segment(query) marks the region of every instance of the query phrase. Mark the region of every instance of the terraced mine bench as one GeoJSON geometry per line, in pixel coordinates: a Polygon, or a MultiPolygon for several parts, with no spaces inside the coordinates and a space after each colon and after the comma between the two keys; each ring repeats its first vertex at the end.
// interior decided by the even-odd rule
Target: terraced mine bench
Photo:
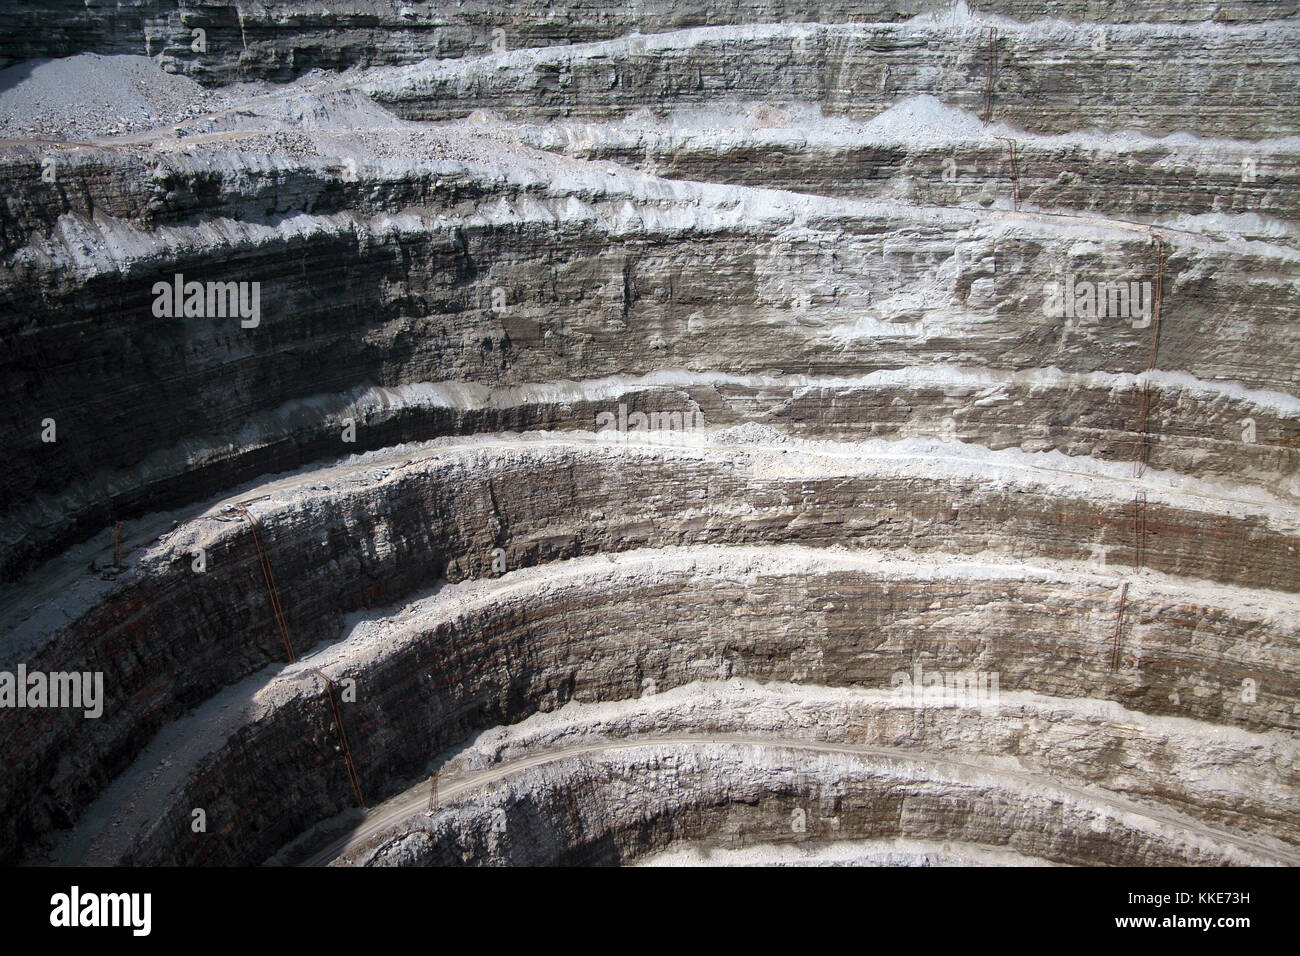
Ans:
{"type": "Polygon", "coordinates": [[[0,309],[5,417],[0,423],[0,671],[102,674],[103,717],[50,707],[0,708],[0,860],[12,863],[369,865],[731,862],[1294,865],[1300,836],[1296,807],[1300,593],[1300,246],[1296,240],[1300,22],[1292,3],[1062,3],[1051,20],[1027,0],[790,5],[779,23],[753,5],[672,6],[324,3],[268,9],[168,1],[83,8],[28,0],[0,12],[0,181],[0,309]]]}

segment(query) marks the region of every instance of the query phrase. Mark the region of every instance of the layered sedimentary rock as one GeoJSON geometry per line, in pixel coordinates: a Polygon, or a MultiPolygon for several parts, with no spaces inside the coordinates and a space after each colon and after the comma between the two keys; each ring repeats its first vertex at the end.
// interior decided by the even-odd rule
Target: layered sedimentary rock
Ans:
{"type": "Polygon", "coordinates": [[[0,328],[6,458],[0,469],[0,670],[102,672],[104,716],[67,709],[0,710],[0,858],[8,862],[482,864],[724,862],[1295,864],[1300,421],[1296,219],[1297,13],[1285,3],[1064,5],[1047,21],[1034,3],[644,8],[357,4],[257,7],[212,4],[14,5],[0,23],[50,16],[50,30],[7,40],[2,56],[133,53],[11,69],[1,117],[0,328]],[[129,101],[106,86],[53,102],[58,74],[145,79],[129,101]],[[926,698],[927,675],[975,699],[926,698]],[[443,801],[423,815],[435,772],[443,801]]]}
{"type": "Polygon", "coordinates": [[[1227,229],[1238,234],[1285,240],[1287,222],[1295,220],[1297,195],[1293,149],[1285,141],[1191,140],[1184,136],[1144,137],[1075,133],[1056,136],[1025,134],[1011,125],[984,125],[971,115],[925,97],[891,109],[867,123],[811,117],[800,109],[777,109],[761,103],[740,104],[731,112],[683,109],[660,117],[641,112],[619,122],[497,123],[492,127],[529,143],[585,159],[614,161],[670,178],[747,184],[850,198],[901,198],[933,205],[992,206],[1012,197],[1019,208],[1130,219],[1178,226],[1189,216],[1201,230],[1227,229]],[[1213,209],[1221,218],[1203,215],[1213,209]]]}
{"type": "MultiPolygon", "coordinates": [[[[274,498],[307,494],[281,517],[256,506],[281,591],[297,596],[286,616],[301,651],[336,630],[346,610],[387,602],[427,580],[488,571],[499,547],[507,569],[613,550],[701,542],[806,540],[818,545],[893,546],[937,552],[1049,557],[1131,566],[1139,554],[1148,568],[1294,591],[1296,533],[1280,514],[1214,520],[1188,502],[1151,500],[1140,539],[1130,499],[1121,492],[1107,506],[1085,497],[1066,504],[1064,482],[1035,486],[1034,468],[1005,468],[998,491],[985,487],[988,463],[971,462],[946,482],[928,476],[943,459],[923,454],[911,462],[884,462],[862,475],[854,458],[723,446],[716,450],[612,448],[560,455],[543,443],[531,457],[508,445],[435,457],[418,468],[381,460],[357,473],[312,474],[263,489],[274,498]],[[321,553],[343,539],[371,542],[346,559],[321,562],[321,553]],[[547,476],[565,473],[563,486],[547,476]]],[[[49,663],[78,655],[110,673],[109,716],[90,727],[73,713],[51,728],[29,721],[22,742],[39,746],[11,767],[7,779],[17,793],[25,782],[68,773],[65,801],[78,787],[94,793],[97,772],[111,773],[134,757],[153,729],[223,685],[282,655],[249,531],[234,515],[177,528],[107,594],[91,592],[92,610],[64,630],[41,632],[41,616],[20,632],[46,644],[49,663]],[[196,575],[191,558],[202,547],[208,570],[196,575]],[[95,759],[73,760],[83,747],[95,759]],[[166,645],[161,660],[149,649],[166,645]]],[[[1109,572],[1093,586],[1093,598],[1067,587],[1058,606],[1047,590],[1030,592],[1005,609],[1008,645],[985,652],[1009,673],[1001,651],[1026,642],[1018,630],[1038,619],[1046,629],[1030,645],[1058,634],[1063,616],[1091,623],[1087,644],[1095,662],[1089,676],[1072,668],[1054,679],[1035,652],[1022,665],[1033,688],[1057,694],[1078,680],[1094,695],[1136,703],[1155,713],[1184,713],[1252,727],[1293,726],[1286,664],[1261,669],[1261,655],[1282,659],[1293,625],[1220,619],[1247,596],[1223,597],[1204,610],[1187,596],[1148,606],[1136,587],[1122,609],[1109,572]],[[1192,658],[1168,670],[1159,660],[1104,691],[1092,684],[1112,650],[1119,615],[1136,627],[1153,617],[1156,628],[1170,627],[1165,653],[1192,658]],[[1239,707],[1244,681],[1263,690],[1239,707]],[[1213,671],[1193,663],[1200,654],[1215,662],[1213,671]],[[1018,602],[1029,605],[1027,616],[1011,613],[1018,602]]],[[[914,644],[919,638],[915,614],[902,613],[901,599],[932,607],[942,589],[933,583],[886,601],[883,621],[858,601],[846,608],[846,634],[879,633],[894,613],[914,644]]],[[[991,632],[989,597],[967,583],[953,590],[940,633],[954,635],[962,605],[976,607],[970,625],[991,632]]],[[[56,812],[43,801],[29,802],[6,819],[11,828],[56,812]]],[[[856,672],[847,662],[834,670],[839,680],[876,685],[887,677],[881,670],[856,672]]],[[[1076,668],[1078,644],[1054,652],[1076,668]]],[[[895,659],[882,664],[891,674],[906,663],[895,659]]],[[[687,609],[676,608],[676,619],[697,620],[687,609]]],[[[1101,482],[1077,483],[1096,495],[1101,482]]],[[[822,606],[809,594],[806,608],[822,606]]]]}
{"type": "Polygon", "coordinates": [[[696,106],[722,98],[760,100],[775,106],[812,102],[831,115],[867,120],[911,96],[932,95],[948,105],[985,113],[1037,134],[1110,127],[1160,135],[1183,131],[1205,136],[1241,136],[1257,139],[1294,133],[1292,108],[1297,62],[1295,22],[1205,30],[1197,27],[1108,27],[1105,52],[1097,52],[1095,34],[1070,23],[1004,28],[991,54],[979,30],[967,24],[829,25],[700,29],[566,49],[526,50],[464,61],[423,63],[381,72],[361,88],[405,118],[428,120],[459,118],[476,108],[498,109],[507,115],[606,117],[666,103],[696,106]]]}
{"type": "Polygon", "coordinates": [[[742,847],[783,837],[792,844],[805,840],[953,839],[960,845],[1007,847],[1025,857],[1062,863],[1107,862],[1122,865],[1275,865],[1287,858],[1187,831],[1175,821],[1163,824],[1124,811],[1108,821],[1105,805],[1019,787],[995,775],[952,769],[942,761],[854,758],[798,760],[799,748],[742,743],[677,748],[673,739],[629,751],[608,747],[591,757],[524,771],[505,793],[488,793],[485,807],[441,814],[428,824],[421,821],[375,849],[366,862],[375,865],[443,865],[467,862],[516,865],[618,864],[680,841],[707,841],[709,846],[742,847]],[[664,810],[659,790],[672,790],[671,813],[664,810]],[[506,838],[513,827],[521,837],[506,838]]]}
{"type": "MultiPolygon", "coordinates": [[[[0,17],[0,63],[88,52],[158,56],[168,70],[187,72],[210,83],[252,78],[285,80],[314,69],[336,69],[417,61],[424,58],[481,55],[497,49],[562,45],[697,27],[772,22],[788,23],[865,21],[891,23],[928,13],[951,18],[950,5],[936,0],[877,0],[848,3],[837,0],[710,4],[699,9],[663,0],[642,0],[628,5],[534,0],[507,3],[376,0],[331,0],[309,3],[232,3],[227,0],[112,0],[87,6],[70,0],[14,0],[0,17]]],[[[1052,15],[1078,23],[1252,23],[1296,16],[1291,0],[1179,3],[1072,0],[1052,5],[1052,15]]],[[[1031,20],[1044,16],[1042,5],[1031,0],[973,0],[968,7],[977,12],[1031,20]]]]}
{"type": "MultiPolygon", "coordinates": [[[[338,421],[359,418],[357,382],[389,390],[413,383],[477,382],[497,389],[565,379],[643,376],[664,368],[735,375],[837,379],[919,363],[997,369],[989,381],[1039,369],[1141,373],[1152,355],[1207,385],[1224,376],[1260,394],[1226,392],[1213,413],[1165,379],[1141,399],[1138,380],[1074,378],[1080,388],[1111,386],[1106,409],[1084,426],[1098,457],[1139,457],[1143,416],[1174,465],[1207,444],[1241,448],[1242,418],[1254,420],[1253,447],[1217,457],[1243,477],[1290,489],[1295,470],[1294,342],[1291,277],[1300,276],[1300,253],[1283,246],[1251,246],[1252,270],[1237,269],[1244,243],[1177,235],[1163,260],[1147,236],[1059,218],[1028,216],[1010,226],[992,213],[790,199],[678,185],[649,199],[595,175],[569,189],[498,194],[463,168],[448,170],[445,212],[421,205],[363,216],[349,211],[144,227],[101,214],[89,222],[70,212],[12,255],[6,332],[15,345],[8,358],[7,399],[28,411],[8,421],[7,440],[26,451],[3,469],[15,545],[3,557],[9,577],[108,519],[191,503],[227,484],[343,451],[338,421]],[[157,284],[174,287],[180,281],[225,283],[256,274],[260,311],[255,321],[232,315],[159,317],[157,284]],[[1137,275],[1130,316],[1085,322],[1045,313],[1046,289],[1069,275],[1099,281],[1137,275]],[[49,503],[34,528],[28,503],[38,494],[49,503]],[[45,420],[53,419],[65,442],[44,442],[45,420]],[[136,369],[131,385],[104,389],[136,369]],[[111,501],[87,489],[116,487],[111,501]],[[1161,282],[1160,317],[1154,316],[1156,280],[1161,282]],[[471,195],[457,202],[457,180],[471,195]],[[161,401],[169,415],[148,414],[161,401]]],[[[1079,450],[1071,406],[1093,407],[1050,378],[1043,383],[1062,410],[1037,427],[1011,408],[992,443],[1079,450]]],[[[362,448],[465,430],[437,406],[394,414],[365,401],[362,448]]],[[[540,408],[498,413],[483,425],[564,424],[563,416],[540,408]]],[[[885,429],[914,396],[903,389],[863,427],[885,429]]],[[[1005,385],[1011,402],[1024,401],[1020,387],[1005,385]]],[[[969,420],[956,407],[943,421],[969,420]]]]}
{"type": "MultiPolygon", "coordinates": [[[[242,765],[266,770],[262,784],[238,786],[238,812],[252,817],[269,853],[280,835],[302,829],[307,806],[346,808],[350,795],[337,758],[317,763],[304,796],[285,801],[281,785],[312,752],[329,753],[330,727],[319,674],[359,680],[366,703],[349,711],[350,749],[368,770],[361,783],[409,776],[467,727],[504,723],[572,701],[620,699],[734,677],[878,689],[842,698],[829,691],[805,700],[796,686],[747,717],[748,698],[675,710],[672,697],[645,715],[624,708],[589,725],[581,709],[558,731],[550,724],[535,736],[565,747],[590,744],[585,735],[623,735],[687,728],[714,735],[749,731],[777,738],[794,726],[820,740],[990,756],[1015,752],[1021,768],[1034,767],[1161,803],[1175,798],[1141,770],[1172,761],[1181,810],[1213,821],[1236,813],[1269,819],[1269,833],[1291,827],[1285,798],[1294,786],[1295,746],[1274,732],[1232,733],[1233,744],[1188,743],[1167,719],[1165,733],[1149,739],[1134,733],[1131,714],[1067,699],[1073,688],[1126,685],[1156,694],[1180,685],[1192,709],[1236,705],[1238,685],[1209,687],[1187,670],[1197,656],[1230,657],[1232,651],[1188,649],[1186,633],[1159,637],[1160,623],[1146,620],[1134,636],[1141,649],[1118,674],[1109,674],[1110,594],[1101,580],[1020,579],[1023,569],[953,569],[973,576],[934,583],[935,564],[807,556],[798,575],[777,570],[799,554],[777,549],[703,549],[585,561],[561,573],[540,570],[438,593],[393,616],[366,620],[337,645],[275,679],[258,697],[254,711],[227,721],[208,755],[139,787],[123,830],[106,831],[97,860],[176,861],[253,852],[249,845],[186,835],[188,807],[201,806],[225,819],[236,811],[230,797],[242,765]],[[918,670],[984,672],[965,701],[931,697],[928,711],[898,691],[918,670]],[[1038,601],[1055,612],[1048,629],[1069,634],[1070,647],[1059,646],[1013,606],[1038,601]],[[290,741],[306,722],[321,738],[290,741]],[[1100,606],[1090,608],[1075,596],[1091,589],[1100,606]],[[167,788],[188,775],[191,785],[170,794],[167,788]],[[1246,740],[1252,741],[1240,757],[1226,755],[1246,740]],[[1182,659],[1165,672],[1168,653],[1182,659]],[[1201,777],[1208,765],[1225,773],[1201,777]]],[[[507,765],[532,753],[535,741],[456,761],[507,765]]],[[[1178,598],[1156,586],[1147,608],[1178,598]]],[[[456,765],[443,771],[445,792],[457,778],[456,765]]]]}

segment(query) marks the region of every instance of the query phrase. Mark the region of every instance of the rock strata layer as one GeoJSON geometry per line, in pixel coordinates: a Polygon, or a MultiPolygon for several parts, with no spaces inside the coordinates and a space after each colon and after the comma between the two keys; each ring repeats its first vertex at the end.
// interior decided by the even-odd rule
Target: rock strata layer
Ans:
{"type": "Polygon", "coordinates": [[[1019,0],[613,6],[596,4],[109,2],[21,1],[0,12],[0,402],[0,672],[102,674],[102,716],[71,707],[0,706],[0,862],[156,865],[859,864],[1294,865],[1300,689],[1300,244],[1297,240],[1300,18],[1288,2],[1035,4],[1019,0]]]}

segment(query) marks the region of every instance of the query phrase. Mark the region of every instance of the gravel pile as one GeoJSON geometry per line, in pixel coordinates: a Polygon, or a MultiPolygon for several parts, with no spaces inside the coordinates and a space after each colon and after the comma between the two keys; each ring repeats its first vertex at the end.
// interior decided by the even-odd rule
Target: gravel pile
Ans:
{"type": "Polygon", "coordinates": [[[82,54],[64,59],[24,62],[0,71],[0,138],[80,139],[126,134],[180,121],[186,117],[221,107],[225,98],[187,78],[162,71],[152,60],[142,56],[82,54]]]}

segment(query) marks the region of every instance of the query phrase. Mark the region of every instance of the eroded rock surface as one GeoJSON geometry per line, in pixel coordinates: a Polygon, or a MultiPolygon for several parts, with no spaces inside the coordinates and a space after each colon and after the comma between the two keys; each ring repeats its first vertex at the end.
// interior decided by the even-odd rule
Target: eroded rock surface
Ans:
{"type": "Polygon", "coordinates": [[[1300,634],[1300,245],[1297,241],[1300,21],[1293,3],[1039,4],[1021,1],[678,5],[175,2],[79,4],[25,0],[0,12],[1,353],[0,670],[103,674],[103,716],[71,708],[0,708],[0,861],[114,864],[1119,864],[1295,864],[1300,634]]]}

